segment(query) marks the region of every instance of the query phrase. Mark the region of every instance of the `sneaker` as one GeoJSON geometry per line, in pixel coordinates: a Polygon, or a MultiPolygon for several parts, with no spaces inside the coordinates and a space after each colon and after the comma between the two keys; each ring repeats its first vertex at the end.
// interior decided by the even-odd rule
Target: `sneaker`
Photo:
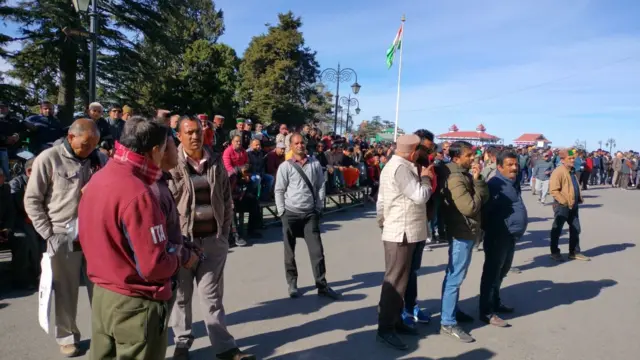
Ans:
{"type": "Polygon", "coordinates": [[[511,267],[509,271],[510,272],[516,274],[520,274],[522,272],[519,268],[515,267],[511,267]]]}
{"type": "Polygon", "coordinates": [[[401,317],[403,322],[406,326],[413,327],[415,327],[416,323],[416,321],[413,315],[409,313],[405,310],[403,310],[401,317]]]}
{"type": "Polygon", "coordinates": [[[236,246],[241,247],[247,246],[247,242],[241,237],[240,237],[238,233],[234,233],[234,241],[236,246]]]}
{"type": "Polygon", "coordinates": [[[551,254],[550,257],[554,260],[558,262],[563,262],[564,260],[564,259],[560,253],[554,253],[556,254],[551,254]]]}
{"type": "Polygon", "coordinates": [[[575,253],[573,254],[569,254],[568,259],[571,260],[590,261],[591,259],[581,253],[575,253]]]}
{"type": "Polygon", "coordinates": [[[300,295],[300,293],[296,284],[294,283],[290,283],[288,289],[288,293],[290,298],[298,298],[300,295]]]}
{"type": "Polygon", "coordinates": [[[67,345],[61,345],[60,348],[60,353],[64,356],[68,358],[79,356],[80,352],[78,346],[75,344],[71,344],[67,345]]]}
{"type": "Polygon", "coordinates": [[[413,310],[413,317],[414,321],[419,323],[426,324],[430,323],[431,315],[428,311],[420,309],[417,305],[416,305],[413,310]]]}
{"type": "Polygon", "coordinates": [[[429,245],[425,245],[424,250],[423,248],[423,252],[432,252],[433,250],[429,245]]]}
{"type": "Polygon", "coordinates": [[[447,335],[456,339],[464,343],[470,343],[475,341],[475,339],[461,328],[457,325],[449,326],[442,325],[440,331],[441,334],[447,335]]]}

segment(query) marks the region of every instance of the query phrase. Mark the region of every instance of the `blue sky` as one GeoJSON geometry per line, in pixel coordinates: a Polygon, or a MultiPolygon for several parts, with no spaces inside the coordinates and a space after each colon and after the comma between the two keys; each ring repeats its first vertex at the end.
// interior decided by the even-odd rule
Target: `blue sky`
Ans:
{"type": "MultiPolygon", "coordinates": [[[[408,131],[426,127],[437,134],[445,132],[454,123],[462,130],[474,130],[479,123],[484,124],[488,132],[510,141],[526,132],[544,133],[556,146],[571,145],[578,139],[586,141],[589,148],[597,147],[598,141],[614,137],[619,149],[640,149],[640,8],[640,1],[634,0],[351,0],[302,1],[298,0],[219,0],[214,3],[224,11],[226,31],[220,40],[233,46],[241,56],[252,37],[265,31],[264,24],[277,22],[277,13],[291,10],[303,19],[303,30],[308,46],[317,51],[321,68],[336,67],[338,62],[357,71],[362,90],[358,96],[362,112],[355,117],[356,123],[376,115],[393,122],[395,115],[397,68],[385,69],[385,54],[399,26],[402,13],[406,14],[400,116],[400,126],[408,131]]],[[[0,71],[7,66],[0,62],[0,71]]]]}
{"type": "Polygon", "coordinates": [[[264,24],[277,22],[277,13],[291,10],[303,19],[303,31],[308,45],[317,51],[322,68],[336,67],[338,62],[357,71],[362,88],[358,97],[362,111],[355,122],[377,115],[389,120],[395,119],[397,68],[385,69],[385,53],[400,24],[401,15],[406,13],[400,115],[400,127],[410,131],[425,127],[436,133],[444,133],[454,122],[460,129],[473,130],[482,122],[489,133],[502,137],[507,143],[525,132],[543,133],[558,146],[571,145],[578,139],[586,141],[589,148],[597,147],[598,141],[613,137],[621,149],[640,149],[640,1],[634,0],[395,0],[336,0],[314,1],[284,0],[218,0],[215,4],[224,11],[226,31],[221,39],[242,53],[253,36],[265,31],[264,24]]]}

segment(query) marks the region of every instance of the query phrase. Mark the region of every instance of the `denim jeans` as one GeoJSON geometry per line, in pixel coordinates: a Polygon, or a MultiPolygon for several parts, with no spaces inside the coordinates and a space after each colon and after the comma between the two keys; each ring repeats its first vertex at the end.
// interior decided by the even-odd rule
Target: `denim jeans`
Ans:
{"type": "Polygon", "coordinates": [[[441,325],[446,326],[457,325],[456,317],[456,313],[458,309],[458,303],[460,287],[466,276],[472,257],[473,249],[475,244],[475,240],[463,240],[453,238],[449,246],[448,259],[448,263],[442,287],[442,298],[441,321],[441,325]]]}
{"type": "Polygon", "coordinates": [[[6,149],[0,149],[0,167],[2,170],[5,176],[5,181],[7,181],[11,180],[11,176],[9,164],[9,158],[8,153],[6,149]]]}
{"type": "Polygon", "coordinates": [[[417,271],[421,268],[423,252],[424,248],[426,244],[426,241],[422,241],[417,243],[414,251],[412,256],[411,265],[408,282],[404,297],[404,302],[405,308],[409,313],[413,313],[413,308],[415,307],[418,293],[418,289],[417,278],[418,276],[417,271]]]}
{"type": "Polygon", "coordinates": [[[275,179],[272,175],[268,174],[258,175],[260,174],[254,174],[251,176],[251,180],[254,184],[254,185],[258,190],[258,194],[261,201],[265,201],[269,200],[269,197],[271,193],[275,179]]]}

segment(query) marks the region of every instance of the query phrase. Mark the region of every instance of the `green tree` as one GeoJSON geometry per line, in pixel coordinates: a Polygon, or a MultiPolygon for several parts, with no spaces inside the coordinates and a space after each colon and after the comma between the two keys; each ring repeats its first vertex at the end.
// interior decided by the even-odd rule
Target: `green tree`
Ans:
{"type": "Polygon", "coordinates": [[[301,18],[296,16],[291,12],[278,14],[279,22],[276,26],[267,25],[267,33],[255,36],[244,53],[239,73],[241,79],[238,91],[240,110],[244,115],[257,119],[266,124],[276,121],[293,125],[301,124],[313,119],[317,112],[327,113],[322,103],[326,101],[326,97],[317,93],[313,86],[319,74],[319,65],[315,58],[316,53],[306,46],[300,29],[302,25],[301,18]]]}
{"type": "MultiPolygon", "coordinates": [[[[11,40],[22,41],[23,47],[11,55],[10,62],[14,68],[10,75],[19,80],[33,99],[57,98],[60,119],[67,123],[71,121],[77,97],[81,99],[81,109],[88,102],[87,83],[89,64],[88,39],[80,37],[68,37],[62,29],[79,29],[88,28],[88,15],[78,14],[73,7],[71,0],[17,0],[10,6],[6,6],[1,15],[3,19],[19,23],[21,36],[11,40]]],[[[99,81],[101,88],[108,88],[117,82],[108,76],[114,75],[113,69],[122,63],[122,56],[130,56],[135,49],[132,41],[124,34],[137,34],[147,37],[165,37],[162,28],[162,18],[155,9],[159,1],[147,0],[99,1],[99,17],[98,57],[99,81]]]]}

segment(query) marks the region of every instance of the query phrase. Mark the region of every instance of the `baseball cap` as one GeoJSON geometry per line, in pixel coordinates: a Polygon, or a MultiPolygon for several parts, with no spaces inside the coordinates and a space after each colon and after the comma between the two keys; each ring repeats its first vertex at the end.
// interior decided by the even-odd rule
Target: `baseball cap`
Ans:
{"type": "Polygon", "coordinates": [[[284,143],[280,142],[276,144],[276,148],[281,149],[286,149],[286,147],[284,143]]]}

